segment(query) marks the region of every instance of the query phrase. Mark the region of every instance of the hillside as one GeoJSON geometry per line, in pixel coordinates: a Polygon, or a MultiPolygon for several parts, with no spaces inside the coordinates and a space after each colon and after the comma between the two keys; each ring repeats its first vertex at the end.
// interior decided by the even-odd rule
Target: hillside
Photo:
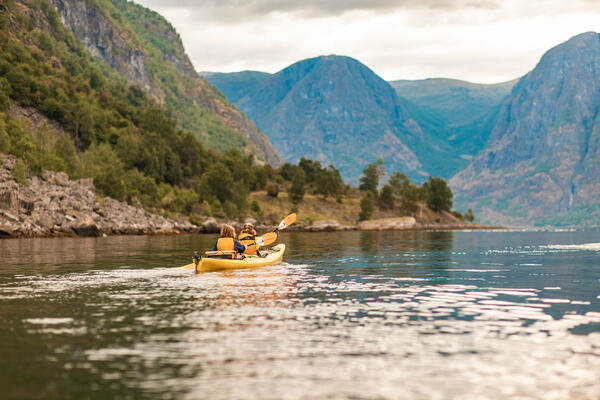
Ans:
{"type": "Polygon", "coordinates": [[[600,150],[600,36],[591,32],[579,35],[548,51],[533,70],[519,81],[500,109],[484,151],[470,163],[468,167],[453,178],[450,184],[457,193],[457,204],[472,207],[483,221],[496,222],[502,220],[514,225],[544,224],[559,225],[597,225],[600,221],[600,178],[599,172],[600,150]]]}
{"type": "Polygon", "coordinates": [[[234,104],[236,104],[244,97],[249,94],[253,93],[260,88],[264,82],[272,76],[272,74],[258,71],[242,71],[238,72],[229,73],[209,72],[201,72],[198,74],[216,87],[226,96],[228,100],[234,104]]]}
{"type": "Polygon", "coordinates": [[[159,14],[126,0],[48,0],[56,7],[62,21],[93,56],[105,62],[121,74],[128,82],[137,85],[171,112],[179,128],[192,132],[207,145],[220,151],[236,148],[248,154],[255,154],[261,159],[274,165],[280,165],[281,159],[268,141],[245,116],[232,106],[218,90],[197,75],[174,28],[159,14]]]}
{"type": "MultiPolygon", "coordinates": [[[[43,176],[45,170],[66,172],[71,179],[92,178],[98,195],[126,201],[156,213],[177,217],[180,213],[198,219],[206,207],[226,216],[237,217],[248,211],[247,196],[252,188],[263,188],[270,166],[259,167],[253,163],[253,155],[243,155],[236,151],[221,154],[205,147],[192,133],[178,130],[168,111],[136,85],[131,85],[115,70],[102,61],[93,57],[62,23],[55,8],[46,0],[20,0],[2,4],[0,16],[0,144],[0,154],[6,153],[16,158],[12,173],[15,180],[25,186],[30,178],[43,176]]],[[[7,199],[18,194],[1,187],[0,196],[7,199]]]]}

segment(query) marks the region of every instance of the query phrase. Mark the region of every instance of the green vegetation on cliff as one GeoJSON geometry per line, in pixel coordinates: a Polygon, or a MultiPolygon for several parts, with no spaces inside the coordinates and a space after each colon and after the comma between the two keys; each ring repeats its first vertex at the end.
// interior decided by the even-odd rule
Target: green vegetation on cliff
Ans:
{"type": "Polygon", "coordinates": [[[102,0],[96,2],[113,21],[114,26],[129,27],[133,30],[135,37],[143,49],[145,58],[149,72],[159,88],[160,93],[155,93],[164,99],[164,105],[172,114],[179,128],[196,133],[201,140],[217,150],[222,152],[231,149],[248,147],[249,139],[230,126],[226,125],[207,109],[200,106],[193,98],[217,98],[226,103],[225,97],[211,85],[199,85],[190,78],[189,73],[197,75],[191,64],[186,64],[187,58],[179,36],[175,36],[175,30],[160,14],[126,0],[102,0]],[[178,60],[179,64],[165,62],[165,55],[173,60],[178,60]]]}
{"type": "Polygon", "coordinates": [[[207,149],[189,132],[179,131],[168,112],[136,86],[130,86],[115,72],[102,63],[94,60],[68,30],[62,25],[55,9],[44,0],[8,1],[0,13],[0,106],[0,152],[10,153],[18,157],[30,173],[39,173],[45,169],[65,171],[72,177],[92,177],[100,193],[122,200],[139,201],[148,208],[190,214],[204,212],[197,204],[202,204],[213,213],[237,216],[247,208],[246,197],[250,190],[262,186],[256,177],[264,176],[253,163],[252,155],[243,156],[233,150],[223,155],[207,149]],[[50,120],[37,127],[19,114],[19,110],[35,109],[50,120]],[[58,122],[64,130],[47,127],[52,120],[58,122]]]}

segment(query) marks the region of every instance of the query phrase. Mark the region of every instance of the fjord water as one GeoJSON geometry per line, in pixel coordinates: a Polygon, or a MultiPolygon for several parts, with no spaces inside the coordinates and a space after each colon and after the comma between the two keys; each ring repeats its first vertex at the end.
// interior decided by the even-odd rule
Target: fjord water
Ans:
{"type": "Polygon", "coordinates": [[[300,398],[409,399],[600,399],[600,231],[522,232],[498,232],[398,232],[282,233],[281,238],[289,247],[283,264],[255,269],[195,275],[174,267],[190,262],[192,252],[211,246],[214,236],[128,237],[0,240],[0,386],[3,399],[296,399],[300,398]]]}

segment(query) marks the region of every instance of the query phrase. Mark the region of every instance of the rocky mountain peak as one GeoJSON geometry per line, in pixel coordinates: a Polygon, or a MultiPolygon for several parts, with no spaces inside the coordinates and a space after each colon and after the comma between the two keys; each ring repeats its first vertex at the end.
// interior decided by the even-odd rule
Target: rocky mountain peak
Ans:
{"type": "Polygon", "coordinates": [[[408,144],[410,135],[415,137],[421,134],[418,125],[411,120],[392,87],[363,64],[353,58],[335,55],[329,55],[302,60],[266,78],[258,88],[241,99],[237,104],[266,134],[286,161],[295,162],[303,156],[318,160],[326,165],[335,164],[345,178],[357,183],[361,170],[378,157],[382,157],[389,170],[401,170],[410,175],[421,179],[426,175],[420,162],[408,144]]]}
{"type": "Polygon", "coordinates": [[[494,221],[494,215],[512,214],[516,222],[532,222],[543,223],[551,217],[569,214],[579,206],[597,201],[592,194],[597,192],[598,177],[592,170],[599,160],[596,155],[598,139],[600,132],[600,36],[596,33],[589,32],[577,36],[547,52],[533,70],[521,79],[503,105],[485,150],[471,164],[468,168],[453,178],[452,183],[460,195],[464,194],[468,204],[479,209],[479,214],[487,215],[494,221]],[[473,203],[478,198],[479,206],[473,203]]]}

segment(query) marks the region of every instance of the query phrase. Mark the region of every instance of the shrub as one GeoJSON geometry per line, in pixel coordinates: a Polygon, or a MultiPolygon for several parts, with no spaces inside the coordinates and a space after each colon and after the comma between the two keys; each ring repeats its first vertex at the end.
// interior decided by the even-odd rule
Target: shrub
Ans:
{"type": "Polygon", "coordinates": [[[250,207],[253,212],[257,214],[261,214],[262,212],[262,211],[259,204],[256,200],[253,200],[250,207]]]}
{"type": "Polygon", "coordinates": [[[0,153],[6,153],[9,151],[10,147],[10,139],[7,132],[6,131],[4,122],[1,118],[0,121],[0,153]]]}
{"type": "Polygon", "coordinates": [[[273,183],[269,183],[266,187],[267,194],[272,197],[277,197],[278,195],[279,189],[277,184],[273,183]]]}
{"type": "Polygon", "coordinates": [[[11,173],[15,181],[22,185],[28,186],[27,173],[27,167],[25,163],[20,159],[18,159],[11,171],[11,173]]]}

